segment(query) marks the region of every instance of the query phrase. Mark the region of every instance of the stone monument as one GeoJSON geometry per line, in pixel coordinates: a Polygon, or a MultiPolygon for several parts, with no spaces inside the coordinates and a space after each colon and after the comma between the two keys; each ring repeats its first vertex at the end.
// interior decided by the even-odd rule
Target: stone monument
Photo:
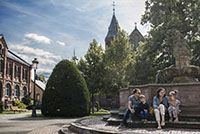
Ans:
{"type": "Polygon", "coordinates": [[[156,82],[157,83],[183,83],[198,82],[198,80],[197,78],[200,74],[200,69],[198,66],[190,65],[190,55],[191,55],[189,46],[188,45],[186,39],[184,39],[184,37],[181,33],[177,31],[173,45],[173,54],[175,58],[175,66],[173,65],[162,70],[159,70],[157,75],[156,82]]]}

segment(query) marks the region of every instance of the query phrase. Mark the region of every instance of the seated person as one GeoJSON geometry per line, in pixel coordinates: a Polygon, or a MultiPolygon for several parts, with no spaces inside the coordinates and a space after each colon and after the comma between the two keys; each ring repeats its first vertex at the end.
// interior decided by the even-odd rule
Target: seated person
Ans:
{"type": "Polygon", "coordinates": [[[169,93],[169,105],[168,110],[170,118],[170,120],[168,121],[172,122],[173,120],[173,118],[175,118],[174,122],[178,122],[178,116],[180,112],[179,106],[180,104],[180,102],[177,98],[176,100],[176,95],[178,91],[176,90],[172,91],[169,93]]]}
{"type": "Polygon", "coordinates": [[[138,112],[139,113],[140,113],[142,121],[147,121],[148,118],[149,106],[147,103],[144,95],[140,95],[139,97],[141,102],[139,103],[137,108],[138,112]]]}
{"type": "Polygon", "coordinates": [[[135,114],[137,110],[136,111],[137,106],[140,102],[139,97],[141,93],[140,89],[137,88],[133,90],[133,93],[130,97],[129,95],[128,102],[128,107],[125,112],[123,118],[123,122],[122,120],[121,126],[127,125],[127,120],[129,117],[130,114],[131,118],[132,120],[134,116],[134,114],[135,114]]]}
{"type": "Polygon", "coordinates": [[[167,113],[168,105],[168,96],[166,96],[166,90],[164,88],[160,87],[159,89],[158,87],[157,94],[158,95],[154,96],[153,100],[153,104],[154,112],[158,126],[158,127],[156,128],[161,129],[161,126],[165,126],[165,114],[167,113]],[[160,116],[161,114],[162,120],[161,122],[160,116]]]}

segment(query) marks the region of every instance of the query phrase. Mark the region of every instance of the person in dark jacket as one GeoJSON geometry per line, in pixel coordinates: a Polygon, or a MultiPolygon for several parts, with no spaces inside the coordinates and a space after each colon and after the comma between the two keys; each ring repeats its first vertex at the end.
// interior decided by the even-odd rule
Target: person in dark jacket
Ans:
{"type": "Polygon", "coordinates": [[[149,107],[148,103],[146,102],[145,95],[140,95],[140,97],[139,97],[141,102],[139,103],[138,108],[137,108],[139,113],[140,113],[142,121],[147,121],[148,117],[149,107]]]}

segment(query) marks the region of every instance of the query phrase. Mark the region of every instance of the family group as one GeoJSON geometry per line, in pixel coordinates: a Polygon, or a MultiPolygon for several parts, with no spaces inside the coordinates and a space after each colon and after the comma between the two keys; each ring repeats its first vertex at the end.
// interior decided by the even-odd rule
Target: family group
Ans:
{"type": "Polygon", "coordinates": [[[164,125],[165,127],[165,115],[168,114],[169,114],[170,120],[169,118],[169,122],[175,121],[173,122],[178,122],[178,116],[180,112],[179,105],[180,107],[180,102],[176,97],[178,90],[170,91],[168,97],[166,94],[166,89],[161,87],[157,89],[156,97],[155,95],[153,98],[153,103],[151,108],[145,98],[145,95],[142,95],[140,89],[137,88],[133,90],[133,92],[131,96],[129,96],[128,101],[128,107],[125,112],[123,118],[122,124],[120,125],[127,126],[127,120],[130,116],[132,122],[134,120],[134,116],[138,114],[141,116],[141,120],[145,122],[146,121],[148,120],[149,113],[154,113],[156,121],[158,125],[158,127],[156,128],[161,129],[164,125]]]}

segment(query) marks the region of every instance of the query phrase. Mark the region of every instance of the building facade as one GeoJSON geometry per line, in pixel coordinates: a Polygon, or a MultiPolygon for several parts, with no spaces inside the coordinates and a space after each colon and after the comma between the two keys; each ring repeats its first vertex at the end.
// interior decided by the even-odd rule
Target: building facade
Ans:
{"type": "MultiPolygon", "coordinates": [[[[41,105],[42,101],[42,97],[45,89],[45,84],[42,82],[38,80],[36,80],[35,90],[36,100],[36,105],[41,105]]],[[[35,81],[31,80],[31,96],[29,97],[33,98],[34,82],[35,81]]]]}
{"type": "MultiPolygon", "coordinates": [[[[108,29],[108,32],[105,39],[105,48],[110,47],[111,43],[111,42],[117,34],[120,29],[120,27],[117,19],[115,15],[115,9],[113,9],[113,14],[112,19],[110,25],[108,29]]],[[[140,40],[141,41],[144,42],[144,38],[143,36],[137,28],[136,23],[135,24],[135,28],[131,33],[129,36],[130,37],[130,41],[131,47],[134,49],[132,50],[136,50],[139,45],[140,40]]]]}
{"type": "Polygon", "coordinates": [[[7,103],[8,104],[12,105],[12,101],[17,100],[21,101],[24,96],[29,93],[30,93],[31,83],[31,69],[32,69],[31,65],[15,54],[11,51],[9,50],[4,37],[3,35],[0,35],[0,101],[3,101],[4,105],[6,104],[7,107],[7,103]]]}

